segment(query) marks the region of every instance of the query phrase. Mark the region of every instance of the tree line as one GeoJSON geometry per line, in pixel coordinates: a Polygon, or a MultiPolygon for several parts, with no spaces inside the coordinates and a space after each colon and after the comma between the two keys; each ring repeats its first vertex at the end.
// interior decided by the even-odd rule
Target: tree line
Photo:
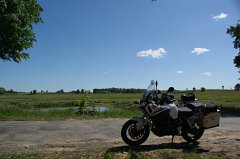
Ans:
{"type": "MultiPolygon", "coordinates": [[[[95,88],[92,93],[97,93],[101,94],[108,93],[142,93],[146,90],[145,89],[135,88],[116,88],[112,87],[114,88],[100,88],[102,89],[95,88]]],[[[86,93],[91,93],[91,91],[89,90],[83,90],[85,89],[78,90],[80,89],[74,90],[67,92],[62,89],[61,89],[55,92],[41,91],[33,90],[28,93],[31,94],[36,94],[40,93],[42,94],[55,93],[59,94],[68,93],[82,94],[88,92],[86,93]]],[[[12,94],[14,93],[15,94],[20,92],[16,91],[15,91],[11,89],[10,90],[6,90],[4,87],[0,87],[0,95],[3,94],[7,93],[12,94]]],[[[240,89],[240,83],[239,83],[235,85],[234,90],[239,91],[240,89]]],[[[204,91],[207,90],[203,87],[201,87],[200,91],[204,91]]],[[[192,90],[195,91],[197,90],[194,86],[192,90]]],[[[222,90],[224,90],[224,88],[222,85],[222,90]]],[[[22,92],[20,93],[24,93],[24,92],[22,92]]]]}
{"type": "Polygon", "coordinates": [[[108,88],[96,89],[98,88],[93,89],[93,93],[143,93],[145,89],[135,88],[116,88],[112,87],[114,88],[108,88]]]}
{"type": "Polygon", "coordinates": [[[10,90],[6,90],[4,87],[0,87],[0,95],[6,93],[17,93],[17,92],[11,89],[10,90]]]}

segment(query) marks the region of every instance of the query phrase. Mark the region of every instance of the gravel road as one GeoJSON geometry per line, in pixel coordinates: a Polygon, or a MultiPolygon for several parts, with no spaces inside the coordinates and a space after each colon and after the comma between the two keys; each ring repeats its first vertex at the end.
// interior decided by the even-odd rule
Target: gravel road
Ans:
{"type": "MultiPolygon", "coordinates": [[[[114,143],[116,142],[124,145],[121,139],[120,135],[120,131],[122,126],[128,119],[102,119],[100,120],[78,120],[56,121],[0,121],[0,155],[3,154],[20,151],[27,149],[31,147],[46,147],[46,145],[70,145],[82,143],[87,143],[94,142],[99,144],[109,142],[114,143]]],[[[229,141],[230,146],[231,143],[237,141],[237,144],[240,148],[240,141],[239,137],[240,131],[240,117],[221,117],[219,127],[206,130],[203,138],[201,142],[205,142],[208,147],[208,142],[212,137],[212,142],[215,143],[217,138],[222,137],[222,142],[225,138],[227,140],[223,142],[229,141]],[[231,136],[232,140],[227,138],[231,136]]],[[[151,134],[148,142],[152,141],[156,141],[156,138],[160,138],[151,134]]],[[[170,140],[166,138],[167,143],[172,141],[170,140]]],[[[227,145],[224,142],[223,145],[227,145]]]]}
{"type": "MultiPolygon", "coordinates": [[[[99,140],[110,141],[120,139],[120,131],[122,126],[127,119],[105,119],[101,120],[79,120],[57,121],[0,121],[0,146],[16,145],[35,144],[57,143],[70,142],[75,142],[93,140],[99,140]]],[[[222,117],[220,121],[220,125],[219,127],[207,130],[205,131],[225,130],[229,130],[240,131],[240,117],[222,117]]]]}
{"type": "Polygon", "coordinates": [[[125,121],[120,119],[106,119],[102,120],[78,120],[56,121],[0,121],[0,145],[8,146],[6,145],[33,144],[57,143],[72,142],[84,141],[91,140],[112,140],[120,137],[120,131],[121,127],[125,121]]]}

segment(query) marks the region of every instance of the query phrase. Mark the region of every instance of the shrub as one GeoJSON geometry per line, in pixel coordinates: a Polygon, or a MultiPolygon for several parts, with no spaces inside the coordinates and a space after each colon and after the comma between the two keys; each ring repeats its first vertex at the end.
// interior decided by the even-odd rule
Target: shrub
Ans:
{"type": "Polygon", "coordinates": [[[240,89],[240,83],[239,83],[235,85],[234,89],[239,91],[240,89]]]}
{"type": "Polygon", "coordinates": [[[201,87],[201,91],[204,92],[206,89],[203,87],[201,87]]]}
{"type": "Polygon", "coordinates": [[[0,87],[0,95],[5,93],[6,90],[2,87],[0,87]]]}
{"type": "Polygon", "coordinates": [[[75,105],[79,107],[79,113],[82,114],[86,114],[87,112],[87,100],[89,97],[87,92],[86,91],[80,99],[78,99],[80,98],[76,99],[76,104],[75,105]]]}

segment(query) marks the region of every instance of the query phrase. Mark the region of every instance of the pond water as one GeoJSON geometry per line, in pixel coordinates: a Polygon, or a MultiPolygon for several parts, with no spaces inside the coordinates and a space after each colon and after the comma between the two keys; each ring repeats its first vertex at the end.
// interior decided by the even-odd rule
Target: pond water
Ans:
{"type": "MultiPolygon", "coordinates": [[[[40,108],[40,111],[47,112],[50,110],[62,110],[73,109],[76,113],[78,111],[79,107],[52,107],[48,108],[40,108]]],[[[95,107],[97,111],[102,112],[110,111],[109,110],[109,108],[104,106],[97,106],[95,107]]],[[[88,106],[87,109],[89,110],[93,110],[93,107],[92,106],[88,106]]]]}
{"type": "MultiPolygon", "coordinates": [[[[108,111],[110,109],[104,106],[97,106],[95,107],[97,111],[102,112],[108,111]]],[[[86,107],[91,110],[94,108],[92,107],[86,107]]]]}

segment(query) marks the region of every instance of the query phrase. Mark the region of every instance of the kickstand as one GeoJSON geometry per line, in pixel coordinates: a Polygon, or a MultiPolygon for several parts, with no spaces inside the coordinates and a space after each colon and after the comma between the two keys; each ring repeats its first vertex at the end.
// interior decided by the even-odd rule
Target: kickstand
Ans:
{"type": "Polygon", "coordinates": [[[173,144],[173,140],[175,135],[172,135],[172,146],[173,144]]]}
{"type": "Polygon", "coordinates": [[[195,143],[193,142],[188,142],[188,145],[190,149],[195,149],[195,143]]]}

